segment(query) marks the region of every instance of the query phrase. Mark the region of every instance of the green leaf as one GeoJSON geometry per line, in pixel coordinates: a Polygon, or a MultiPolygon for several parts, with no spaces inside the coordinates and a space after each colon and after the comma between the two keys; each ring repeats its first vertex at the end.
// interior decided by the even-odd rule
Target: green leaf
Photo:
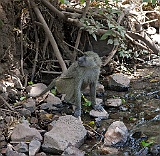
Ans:
{"type": "Polygon", "coordinates": [[[143,147],[150,147],[154,142],[153,141],[149,142],[142,141],[141,143],[143,147]]]}
{"type": "Polygon", "coordinates": [[[153,5],[157,3],[155,2],[158,0],[152,0],[152,3],[153,5]]]}
{"type": "Polygon", "coordinates": [[[95,125],[95,122],[94,121],[90,121],[89,124],[90,126],[95,125]]]}
{"type": "Polygon", "coordinates": [[[56,90],[58,89],[54,88],[56,89],[51,89],[51,93],[55,95],[56,95],[56,90]]]}
{"type": "Polygon", "coordinates": [[[108,44],[113,44],[113,40],[111,39],[109,39],[107,43],[108,44]]]}
{"type": "Polygon", "coordinates": [[[90,108],[91,104],[91,101],[90,101],[83,96],[85,95],[82,95],[83,101],[84,99],[84,104],[83,105],[87,107],[88,105],[90,108]]]}
{"type": "Polygon", "coordinates": [[[33,85],[33,83],[34,82],[30,81],[29,80],[28,85],[33,85]]]}
{"type": "Polygon", "coordinates": [[[61,0],[59,1],[63,4],[69,4],[69,1],[67,0],[61,0]]]}
{"type": "Polygon", "coordinates": [[[80,0],[80,3],[83,4],[84,4],[85,0],[80,0]]]}
{"type": "Polygon", "coordinates": [[[125,105],[126,101],[125,99],[121,99],[123,105],[124,103],[125,105]]]}
{"type": "Polygon", "coordinates": [[[105,0],[105,4],[108,5],[108,0],[105,0]]]}
{"type": "Polygon", "coordinates": [[[27,98],[24,96],[22,97],[20,97],[20,101],[22,101],[27,98]]]}
{"type": "Polygon", "coordinates": [[[112,30],[108,30],[104,33],[106,34],[103,34],[101,38],[100,39],[100,40],[104,40],[108,38],[108,36],[111,36],[114,32],[112,30]]]}

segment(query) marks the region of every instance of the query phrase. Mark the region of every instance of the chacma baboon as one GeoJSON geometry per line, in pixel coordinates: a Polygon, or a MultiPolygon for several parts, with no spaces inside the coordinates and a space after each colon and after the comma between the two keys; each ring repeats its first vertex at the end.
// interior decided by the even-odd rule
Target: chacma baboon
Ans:
{"type": "Polygon", "coordinates": [[[84,56],[81,57],[68,68],[68,70],[59,77],[58,78],[53,80],[46,90],[43,91],[39,96],[43,95],[45,93],[50,90],[53,86],[54,85],[56,86],[59,93],[66,94],[65,99],[65,101],[73,104],[76,106],[74,114],[75,117],[80,117],[81,115],[81,90],[85,89],[89,84],[90,88],[90,92],[91,100],[92,105],[95,110],[102,111],[103,109],[104,108],[100,105],[96,105],[96,86],[99,76],[100,72],[101,60],[97,53],[90,51],[84,53],[84,56]]]}

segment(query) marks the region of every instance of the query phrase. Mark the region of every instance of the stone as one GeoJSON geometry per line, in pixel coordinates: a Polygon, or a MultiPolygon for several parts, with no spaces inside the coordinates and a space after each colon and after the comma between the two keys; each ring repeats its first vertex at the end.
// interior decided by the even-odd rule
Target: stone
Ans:
{"type": "MultiPolygon", "coordinates": [[[[45,84],[41,83],[36,83],[38,84],[34,84],[32,85],[27,87],[26,90],[27,91],[29,96],[31,97],[35,97],[41,93],[41,92],[47,88],[47,86],[45,84]]],[[[48,93],[48,92],[47,91],[47,93],[48,93]]]]}
{"type": "Polygon", "coordinates": [[[85,128],[82,124],[80,120],[79,120],[73,116],[69,115],[65,115],[67,116],[61,116],[57,121],[53,121],[53,127],[50,132],[45,133],[44,138],[44,142],[42,146],[43,151],[56,154],[61,153],[67,148],[69,144],[72,144],[73,146],[80,147],[84,142],[87,132],[85,128]]]}
{"type": "Polygon", "coordinates": [[[36,104],[34,99],[30,98],[28,98],[26,102],[26,103],[23,104],[23,107],[27,109],[32,113],[36,110],[36,104]]]}
{"type": "Polygon", "coordinates": [[[102,104],[103,102],[103,100],[99,98],[96,98],[96,104],[102,104]]]}
{"type": "Polygon", "coordinates": [[[62,154],[61,156],[84,156],[85,154],[85,152],[80,150],[77,148],[71,145],[72,146],[67,147],[67,149],[65,149],[65,150],[62,154]]]}
{"type": "Polygon", "coordinates": [[[112,97],[111,99],[107,99],[107,101],[105,103],[106,106],[115,107],[120,107],[118,106],[122,105],[122,100],[118,98],[114,98],[114,100],[112,97]]]}
{"type": "Polygon", "coordinates": [[[9,156],[27,156],[23,153],[18,153],[17,151],[13,151],[12,148],[13,147],[9,144],[7,145],[6,154],[4,155],[9,156]]]}
{"type": "Polygon", "coordinates": [[[126,76],[125,75],[120,73],[121,74],[114,74],[110,76],[109,75],[108,84],[109,88],[116,91],[127,91],[129,87],[130,83],[130,79],[126,76]]]}
{"type": "Polygon", "coordinates": [[[34,156],[48,156],[43,152],[39,153],[38,153],[34,156]]]}
{"type": "Polygon", "coordinates": [[[50,104],[57,105],[62,103],[63,102],[59,99],[61,98],[56,97],[54,94],[50,93],[49,93],[46,99],[47,103],[52,103],[50,104]]]}
{"type": "Polygon", "coordinates": [[[92,109],[94,110],[91,110],[89,114],[90,114],[90,116],[102,119],[108,119],[109,115],[108,112],[103,109],[103,111],[100,111],[102,112],[92,109]]]}
{"type": "Polygon", "coordinates": [[[31,111],[25,108],[20,108],[22,109],[17,109],[17,111],[22,115],[20,116],[24,116],[26,118],[31,117],[31,111]]]}
{"type": "Polygon", "coordinates": [[[41,146],[41,142],[38,140],[35,139],[33,140],[29,143],[29,156],[35,156],[36,154],[36,152],[37,154],[41,146]]]}
{"type": "Polygon", "coordinates": [[[31,141],[33,139],[37,138],[38,140],[42,140],[42,136],[41,135],[38,131],[38,130],[34,128],[30,128],[29,125],[30,124],[24,123],[20,124],[16,125],[16,126],[13,130],[12,134],[11,135],[11,140],[17,142],[22,142],[31,141]]]}
{"type": "Polygon", "coordinates": [[[25,142],[21,142],[13,148],[15,149],[15,150],[20,153],[28,153],[28,146],[25,142]]]}
{"type": "Polygon", "coordinates": [[[128,131],[127,127],[125,126],[123,122],[119,121],[116,121],[112,123],[109,127],[106,133],[105,132],[104,145],[111,146],[109,145],[113,145],[119,142],[124,143],[127,141],[127,138],[129,134],[128,131]]]}

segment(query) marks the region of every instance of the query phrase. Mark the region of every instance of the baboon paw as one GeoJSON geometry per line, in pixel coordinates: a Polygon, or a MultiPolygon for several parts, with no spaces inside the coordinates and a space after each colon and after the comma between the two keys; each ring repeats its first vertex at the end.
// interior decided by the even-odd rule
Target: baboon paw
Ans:
{"type": "Polygon", "coordinates": [[[98,111],[103,111],[105,109],[101,106],[103,105],[97,104],[93,106],[94,109],[98,111]]]}

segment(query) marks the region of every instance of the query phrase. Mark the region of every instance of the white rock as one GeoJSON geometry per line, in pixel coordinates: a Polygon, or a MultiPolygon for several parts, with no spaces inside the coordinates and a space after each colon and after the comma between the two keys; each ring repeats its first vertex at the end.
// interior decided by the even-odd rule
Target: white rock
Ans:
{"type": "Polygon", "coordinates": [[[122,100],[118,98],[113,99],[112,97],[111,99],[107,99],[107,101],[105,103],[106,106],[119,107],[121,104],[122,106],[122,100]]]}
{"type": "Polygon", "coordinates": [[[103,109],[103,111],[99,111],[92,109],[94,110],[91,110],[89,114],[91,114],[89,115],[97,118],[106,119],[110,116],[109,115],[108,112],[103,109]]]}
{"type": "Polygon", "coordinates": [[[26,89],[30,97],[36,97],[38,95],[48,87],[44,84],[42,83],[36,83],[38,84],[34,84],[32,85],[27,87],[27,89],[26,89]]]}
{"type": "Polygon", "coordinates": [[[33,140],[29,143],[29,156],[35,156],[36,152],[37,154],[41,146],[41,142],[38,140],[35,139],[33,140]]]}
{"type": "Polygon", "coordinates": [[[65,148],[65,150],[62,154],[61,156],[84,156],[85,154],[85,152],[80,150],[77,148],[73,146],[69,146],[69,148],[68,146],[66,150],[65,148]]]}
{"type": "Polygon", "coordinates": [[[54,121],[52,130],[44,134],[44,142],[42,146],[43,150],[50,153],[61,153],[67,148],[69,144],[72,144],[73,146],[80,147],[83,143],[87,132],[83,125],[82,125],[81,121],[74,117],[70,115],[60,117],[57,121],[54,121]]]}
{"type": "Polygon", "coordinates": [[[24,123],[20,124],[18,124],[13,130],[12,134],[11,135],[11,140],[17,142],[17,141],[22,142],[30,141],[34,138],[39,139],[37,140],[42,140],[42,136],[41,135],[35,128],[30,128],[28,124],[24,123]]]}
{"type": "Polygon", "coordinates": [[[126,76],[125,75],[120,73],[121,74],[114,74],[110,76],[109,77],[108,82],[108,86],[112,89],[117,91],[121,91],[126,90],[129,88],[130,83],[130,79],[126,76]]]}
{"type": "Polygon", "coordinates": [[[105,134],[104,145],[109,145],[109,146],[117,143],[121,141],[121,142],[125,143],[127,140],[128,134],[128,130],[126,126],[125,126],[123,122],[119,121],[115,121],[117,122],[113,122],[109,127],[106,133],[105,134]]]}

